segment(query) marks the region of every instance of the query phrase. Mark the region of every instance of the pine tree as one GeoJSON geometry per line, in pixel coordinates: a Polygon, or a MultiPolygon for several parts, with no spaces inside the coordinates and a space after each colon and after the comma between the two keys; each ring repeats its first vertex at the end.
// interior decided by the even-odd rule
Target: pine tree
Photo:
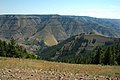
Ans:
{"type": "Polygon", "coordinates": [[[112,54],[111,52],[111,57],[110,64],[113,65],[115,64],[115,46],[112,46],[111,48],[112,54]]]}
{"type": "Polygon", "coordinates": [[[16,57],[17,53],[16,52],[16,42],[13,37],[10,41],[10,47],[9,45],[10,49],[9,47],[10,51],[10,56],[12,57],[16,57]]]}
{"type": "Polygon", "coordinates": [[[100,58],[101,54],[101,48],[98,48],[98,49],[94,58],[94,63],[96,64],[100,64],[100,62],[101,56],[100,58]]]}
{"type": "Polygon", "coordinates": [[[3,51],[4,53],[2,42],[0,40],[0,56],[3,56],[3,51]]]}
{"type": "Polygon", "coordinates": [[[120,53],[119,53],[116,59],[118,64],[119,66],[120,64],[120,53]]]}
{"type": "Polygon", "coordinates": [[[111,56],[112,50],[111,52],[111,47],[108,47],[106,51],[105,50],[104,59],[104,64],[106,65],[110,65],[111,63],[111,56]]]}
{"type": "Polygon", "coordinates": [[[7,47],[8,49],[7,44],[4,40],[3,43],[3,54],[5,58],[7,54],[7,49],[8,51],[7,47]]]}

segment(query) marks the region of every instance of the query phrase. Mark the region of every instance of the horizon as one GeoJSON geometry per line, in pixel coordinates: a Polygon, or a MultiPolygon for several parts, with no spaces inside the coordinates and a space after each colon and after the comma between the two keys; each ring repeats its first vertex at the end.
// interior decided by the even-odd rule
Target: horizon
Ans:
{"type": "Polygon", "coordinates": [[[16,16],[43,16],[43,15],[47,16],[51,15],[50,16],[54,15],[52,16],[56,15],[61,16],[67,16],[80,17],[88,17],[101,19],[116,19],[117,20],[118,19],[119,21],[120,18],[100,18],[91,16],[87,16],[75,15],[66,15],[54,14],[0,14],[0,16],[15,15],[16,16]]]}
{"type": "Polygon", "coordinates": [[[120,1],[118,0],[108,0],[110,1],[106,0],[90,0],[92,1],[88,0],[80,1],[82,0],[74,0],[68,1],[62,0],[58,1],[56,0],[43,0],[45,1],[37,0],[36,1],[32,0],[3,0],[4,1],[0,1],[0,15],[52,15],[56,14],[60,15],[81,16],[86,16],[98,18],[103,18],[116,19],[120,19],[120,9],[119,11],[120,5],[120,1]]]}

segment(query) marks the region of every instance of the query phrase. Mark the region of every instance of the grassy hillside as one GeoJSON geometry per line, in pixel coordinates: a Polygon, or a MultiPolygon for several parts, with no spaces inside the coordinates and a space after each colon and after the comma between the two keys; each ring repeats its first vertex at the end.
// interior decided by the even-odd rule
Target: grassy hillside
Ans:
{"type": "MultiPolygon", "coordinates": [[[[116,44],[118,41],[119,43],[119,38],[112,38],[99,35],[95,34],[86,34],[88,35],[84,34],[79,34],[74,36],[73,36],[69,38],[66,40],[65,40],[57,45],[47,48],[40,53],[40,56],[47,60],[48,58],[48,60],[53,59],[59,59],[66,56],[68,58],[69,56],[73,56],[71,57],[79,55],[83,54],[81,55],[89,54],[94,52],[95,49],[96,51],[98,47],[104,47],[116,44]]],[[[62,60],[64,60],[63,58],[62,60]]]]}
{"type": "Polygon", "coordinates": [[[22,59],[12,58],[4,58],[0,57],[0,79],[5,80],[23,80],[37,80],[35,79],[44,80],[51,80],[49,79],[56,80],[60,79],[67,80],[71,80],[88,79],[92,79],[107,80],[112,78],[115,79],[119,80],[120,78],[120,66],[108,66],[94,65],[90,65],[74,64],[69,64],[63,63],[51,62],[39,60],[22,59]]]}

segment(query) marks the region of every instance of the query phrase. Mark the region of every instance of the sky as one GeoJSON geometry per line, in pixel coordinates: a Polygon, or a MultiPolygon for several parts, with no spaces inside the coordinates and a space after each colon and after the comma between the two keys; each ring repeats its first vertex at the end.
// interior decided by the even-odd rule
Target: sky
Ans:
{"type": "Polygon", "coordinates": [[[68,15],[84,16],[88,16],[100,18],[111,18],[120,19],[120,0],[0,0],[0,13],[1,15],[6,14],[51,14],[68,15]]]}

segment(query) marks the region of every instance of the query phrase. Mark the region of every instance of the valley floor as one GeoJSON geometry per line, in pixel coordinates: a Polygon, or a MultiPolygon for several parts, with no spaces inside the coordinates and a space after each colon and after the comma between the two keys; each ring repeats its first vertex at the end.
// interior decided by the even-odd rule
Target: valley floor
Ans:
{"type": "Polygon", "coordinates": [[[39,60],[22,59],[8,58],[1,58],[0,56],[0,80],[112,80],[110,79],[116,80],[120,80],[120,66],[107,66],[95,65],[91,65],[75,64],[59,63],[55,62],[51,62],[39,60]]]}

